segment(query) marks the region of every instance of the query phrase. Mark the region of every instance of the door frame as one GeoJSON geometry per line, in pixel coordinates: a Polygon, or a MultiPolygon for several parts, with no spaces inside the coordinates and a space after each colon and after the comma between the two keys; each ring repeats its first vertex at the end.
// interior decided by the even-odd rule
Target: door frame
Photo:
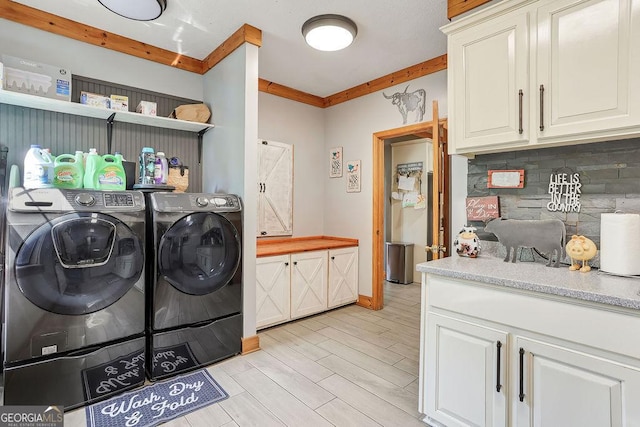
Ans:
{"type": "MultiPolygon", "coordinates": [[[[384,164],[384,141],[388,139],[410,135],[415,135],[420,138],[433,138],[434,149],[440,145],[438,141],[442,141],[440,127],[446,127],[447,119],[438,119],[438,112],[437,101],[434,101],[434,119],[430,122],[424,122],[397,128],[377,132],[373,134],[373,176],[372,243],[372,297],[367,302],[367,297],[360,295],[358,304],[374,310],[382,310],[384,303],[384,255],[383,251],[384,245],[384,205],[385,201],[384,188],[385,171],[384,164]]],[[[437,160],[434,155],[434,194],[438,189],[436,173],[441,168],[436,164],[437,160]]],[[[449,217],[448,202],[443,213],[445,218],[449,217]]],[[[438,234],[432,236],[435,245],[443,243],[438,243],[438,234]]],[[[435,209],[432,200],[431,209],[435,209]]]]}

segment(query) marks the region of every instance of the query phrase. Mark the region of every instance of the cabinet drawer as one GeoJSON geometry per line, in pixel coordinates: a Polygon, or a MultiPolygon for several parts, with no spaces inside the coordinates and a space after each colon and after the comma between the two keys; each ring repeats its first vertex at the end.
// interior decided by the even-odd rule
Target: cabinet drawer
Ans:
{"type": "Polygon", "coordinates": [[[604,305],[509,288],[482,284],[477,282],[454,279],[426,274],[428,301],[430,307],[468,315],[476,318],[507,325],[524,330],[555,337],[560,339],[610,351],[635,358],[640,354],[640,340],[629,338],[640,330],[640,313],[604,305]]]}

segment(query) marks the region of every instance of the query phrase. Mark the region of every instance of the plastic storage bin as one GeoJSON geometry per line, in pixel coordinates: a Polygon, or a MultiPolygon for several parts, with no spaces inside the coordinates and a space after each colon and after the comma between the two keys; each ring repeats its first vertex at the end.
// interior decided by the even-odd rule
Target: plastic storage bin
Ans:
{"type": "Polygon", "coordinates": [[[414,267],[413,256],[414,243],[392,242],[385,242],[386,276],[386,281],[402,284],[409,284],[413,282],[413,271],[414,267]]]}

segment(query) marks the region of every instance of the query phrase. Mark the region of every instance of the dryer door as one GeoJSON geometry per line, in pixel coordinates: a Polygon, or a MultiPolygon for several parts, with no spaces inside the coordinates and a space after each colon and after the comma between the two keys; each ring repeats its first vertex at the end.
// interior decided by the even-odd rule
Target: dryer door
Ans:
{"type": "Polygon", "coordinates": [[[241,257],[241,243],[239,233],[234,225],[224,217],[218,214],[209,212],[201,212],[187,215],[178,220],[163,234],[158,247],[158,266],[159,274],[175,288],[186,294],[199,296],[209,294],[218,290],[228,284],[234,277],[239,265],[241,257]]]}
{"type": "Polygon", "coordinates": [[[82,212],[66,214],[42,225],[28,236],[17,252],[15,264],[15,274],[17,283],[22,293],[32,303],[49,312],[65,315],[83,315],[101,310],[115,303],[137,283],[142,273],[144,264],[144,254],[142,241],[126,224],[111,216],[99,213],[82,212]]]}

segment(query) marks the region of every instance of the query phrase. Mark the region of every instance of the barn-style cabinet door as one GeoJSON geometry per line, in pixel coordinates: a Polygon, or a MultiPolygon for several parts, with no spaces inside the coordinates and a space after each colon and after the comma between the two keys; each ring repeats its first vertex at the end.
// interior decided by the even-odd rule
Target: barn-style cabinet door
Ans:
{"type": "Polygon", "coordinates": [[[257,231],[258,237],[264,236],[292,235],[293,168],[293,145],[272,141],[258,140],[258,226],[257,231]]]}

